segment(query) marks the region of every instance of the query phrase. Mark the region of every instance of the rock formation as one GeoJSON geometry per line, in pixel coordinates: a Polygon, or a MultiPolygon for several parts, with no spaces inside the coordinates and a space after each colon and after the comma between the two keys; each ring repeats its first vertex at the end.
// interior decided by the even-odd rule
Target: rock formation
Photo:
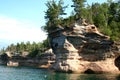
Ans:
{"type": "Polygon", "coordinates": [[[84,24],[79,24],[81,23],[77,22],[69,29],[58,28],[58,29],[50,33],[49,32],[49,37],[50,43],[54,53],[55,53],[56,57],[55,65],[54,63],[52,66],[52,67],[55,71],[68,72],[86,73],[92,72],[93,73],[105,73],[109,72],[114,73],[119,73],[120,71],[120,46],[119,46],[120,44],[118,44],[112,41],[109,36],[106,36],[99,32],[96,26],[94,25],[88,24],[84,22],[84,24]]]}
{"type": "Polygon", "coordinates": [[[9,51],[4,53],[5,54],[0,55],[0,64],[4,64],[4,65],[16,67],[19,66],[30,66],[40,68],[49,68],[51,65],[52,64],[55,62],[55,56],[52,51],[52,49],[49,49],[44,52],[40,54],[42,55],[39,56],[33,57],[26,56],[30,53],[26,52],[21,53],[23,54],[18,55],[18,53],[13,53],[9,51]]]}

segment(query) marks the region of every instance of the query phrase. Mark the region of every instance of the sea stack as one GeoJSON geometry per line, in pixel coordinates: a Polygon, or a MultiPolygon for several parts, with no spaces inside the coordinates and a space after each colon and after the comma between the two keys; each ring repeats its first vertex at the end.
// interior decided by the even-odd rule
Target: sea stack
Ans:
{"type": "Polygon", "coordinates": [[[83,19],[82,21],[78,21],[73,24],[68,28],[64,28],[59,26],[57,29],[49,33],[49,40],[54,53],[56,55],[56,59],[54,65],[53,63],[52,67],[55,71],[66,72],[84,73],[119,73],[120,71],[120,44],[115,42],[111,40],[110,41],[110,37],[103,34],[99,32],[99,31],[95,25],[93,24],[89,24],[83,21],[86,21],[83,19]]]}

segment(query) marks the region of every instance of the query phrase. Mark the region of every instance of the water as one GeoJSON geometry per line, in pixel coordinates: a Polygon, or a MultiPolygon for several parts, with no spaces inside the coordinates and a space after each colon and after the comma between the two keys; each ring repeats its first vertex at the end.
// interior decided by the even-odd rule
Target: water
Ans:
{"type": "Polygon", "coordinates": [[[61,73],[56,73],[49,70],[43,69],[39,69],[27,67],[12,67],[0,66],[0,80],[120,80],[120,75],[116,74],[77,74],[61,73]]]}

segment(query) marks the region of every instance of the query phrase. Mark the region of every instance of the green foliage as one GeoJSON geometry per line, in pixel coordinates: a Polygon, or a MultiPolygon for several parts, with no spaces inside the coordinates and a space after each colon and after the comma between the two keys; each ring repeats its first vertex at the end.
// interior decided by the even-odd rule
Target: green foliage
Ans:
{"type": "Polygon", "coordinates": [[[104,27],[100,28],[101,32],[106,35],[111,36],[112,34],[112,30],[108,27],[106,27],[102,28],[104,27]]]}
{"type": "Polygon", "coordinates": [[[87,1],[85,0],[72,0],[73,4],[72,7],[74,7],[74,10],[76,14],[75,18],[77,19],[81,17],[83,17],[84,10],[85,4],[83,4],[87,1]]]}
{"type": "Polygon", "coordinates": [[[37,56],[39,54],[39,50],[37,49],[33,49],[35,50],[32,50],[28,56],[28,57],[32,57],[32,58],[37,56]]]}
{"type": "Polygon", "coordinates": [[[55,28],[56,30],[56,28],[61,22],[61,15],[65,15],[67,13],[64,13],[64,11],[67,6],[62,7],[64,6],[62,5],[64,4],[62,0],[59,0],[58,3],[54,0],[50,1],[47,1],[46,5],[48,9],[47,10],[45,13],[45,18],[47,21],[46,25],[42,27],[44,28],[44,30],[48,32],[51,31],[51,27],[53,31],[55,28]]]}
{"type": "Polygon", "coordinates": [[[64,27],[70,27],[71,24],[75,22],[75,18],[74,15],[72,15],[67,18],[63,19],[60,25],[62,25],[64,27]]]}
{"type": "Polygon", "coordinates": [[[19,53],[19,56],[22,52],[26,51],[29,52],[29,55],[27,56],[32,57],[36,57],[34,56],[39,55],[47,49],[50,48],[49,43],[47,38],[46,40],[45,40],[42,42],[35,43],[37,42],[30,43],[29,41],[25,43],[23,42],[15,44],[17,45],[13,44],[9,45],[6,49],[1,49],[1,51],[0,52],[3,53],[7,51],[9,51],[15,53],[19,53]]]}
{"type": "Polygon", "coordinates": [[[0,55],[5,53],[5,49],[3,47],[0,51],[0,55]]]}
{"type": "Polygon", "coordinates": [[[50,48],[49,42],[48,38],[42,42],[42,47],[45,48],[50,48]]]}
{"type": "Polygon", "coordinates": [[[120,26],[119,28],[120,24],[119,26],[120,22],[120,18],[119,20],[120,16],[119,11],[120,11],[120,7],[119,3],[115,3],[111,1],[107,2],[109,3],[98,4],[98,2],[96,5],[96,3],[92,5],[92,9],[95,14],[93,14],[94,16],[93,15],[93,20],[95,25],[100,28],[101,32],[105,34],[110,36],[112,40],[119,40],[120,38],[119,34],[120,34],[119,30],[120,32],[120,26]]]}
{"type": "Polygon", "coordinates": [[[119,40],[120,38],[119,33],[120,35],[120,1],[116,3],[112,2],[112,0],[107,0],[107,2],[101,4],[97,3],[93,3],[92,5],[87,5],[86,2],[88,0],[72,0],[73,4],[74,5],[70,6],[74,8],[74,14],[73,14],[67,18],[60,18],[60,15],[64,13],[64,9],[67,7],[63,7],[63,2],[64,1],[60,0],[58,3],[53,0],[51,1],[47,1],[49,2],[45,5],[49,8],[48,9],[45,13],[46,13],[45,19],[47,20],[46,26],[44,26],[44,30],[48,30],[47,31],[49,34],[49,30],[53,30],[59,25],[60,25],[66,28],[69,28],[71,24],[73,24],[77,19],[81,18],[85,18],[89,23],[94,24],[99,28],[101,32],[111,37],[111,39],[115,40],[119,40]]]}

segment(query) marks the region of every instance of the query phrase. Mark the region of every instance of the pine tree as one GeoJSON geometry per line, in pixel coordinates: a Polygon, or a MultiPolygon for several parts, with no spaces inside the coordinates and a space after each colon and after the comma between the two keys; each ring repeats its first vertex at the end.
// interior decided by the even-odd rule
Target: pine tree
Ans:
{"type": "Polygon", "coordinates": [[[51,30],[56,29],[56,28],[61,22],[61,15],[65,15],[67,13],[64,13],[66,7],[67,9],[67,6],[65,6],[63,8],[63,4],[64,4],[62,0],[59,0],[58,3],[54,0],[51,1],[48,1],[46,4],[47,8],[48,8],[46,12],[45,13],[45,18],[47,21],[46,26],[44,26],[44,29],[48,32],[51,30]]]}
{"type": "Polygon", "coordinates": [[[85,4],[83,4],[87,1],[85,0],[72,0],[73,4],[72,7],[74,7],[74,10],[76,14],[75,18],[77,19],[82,18],[83,18],[84,10],[85,4]]]}

